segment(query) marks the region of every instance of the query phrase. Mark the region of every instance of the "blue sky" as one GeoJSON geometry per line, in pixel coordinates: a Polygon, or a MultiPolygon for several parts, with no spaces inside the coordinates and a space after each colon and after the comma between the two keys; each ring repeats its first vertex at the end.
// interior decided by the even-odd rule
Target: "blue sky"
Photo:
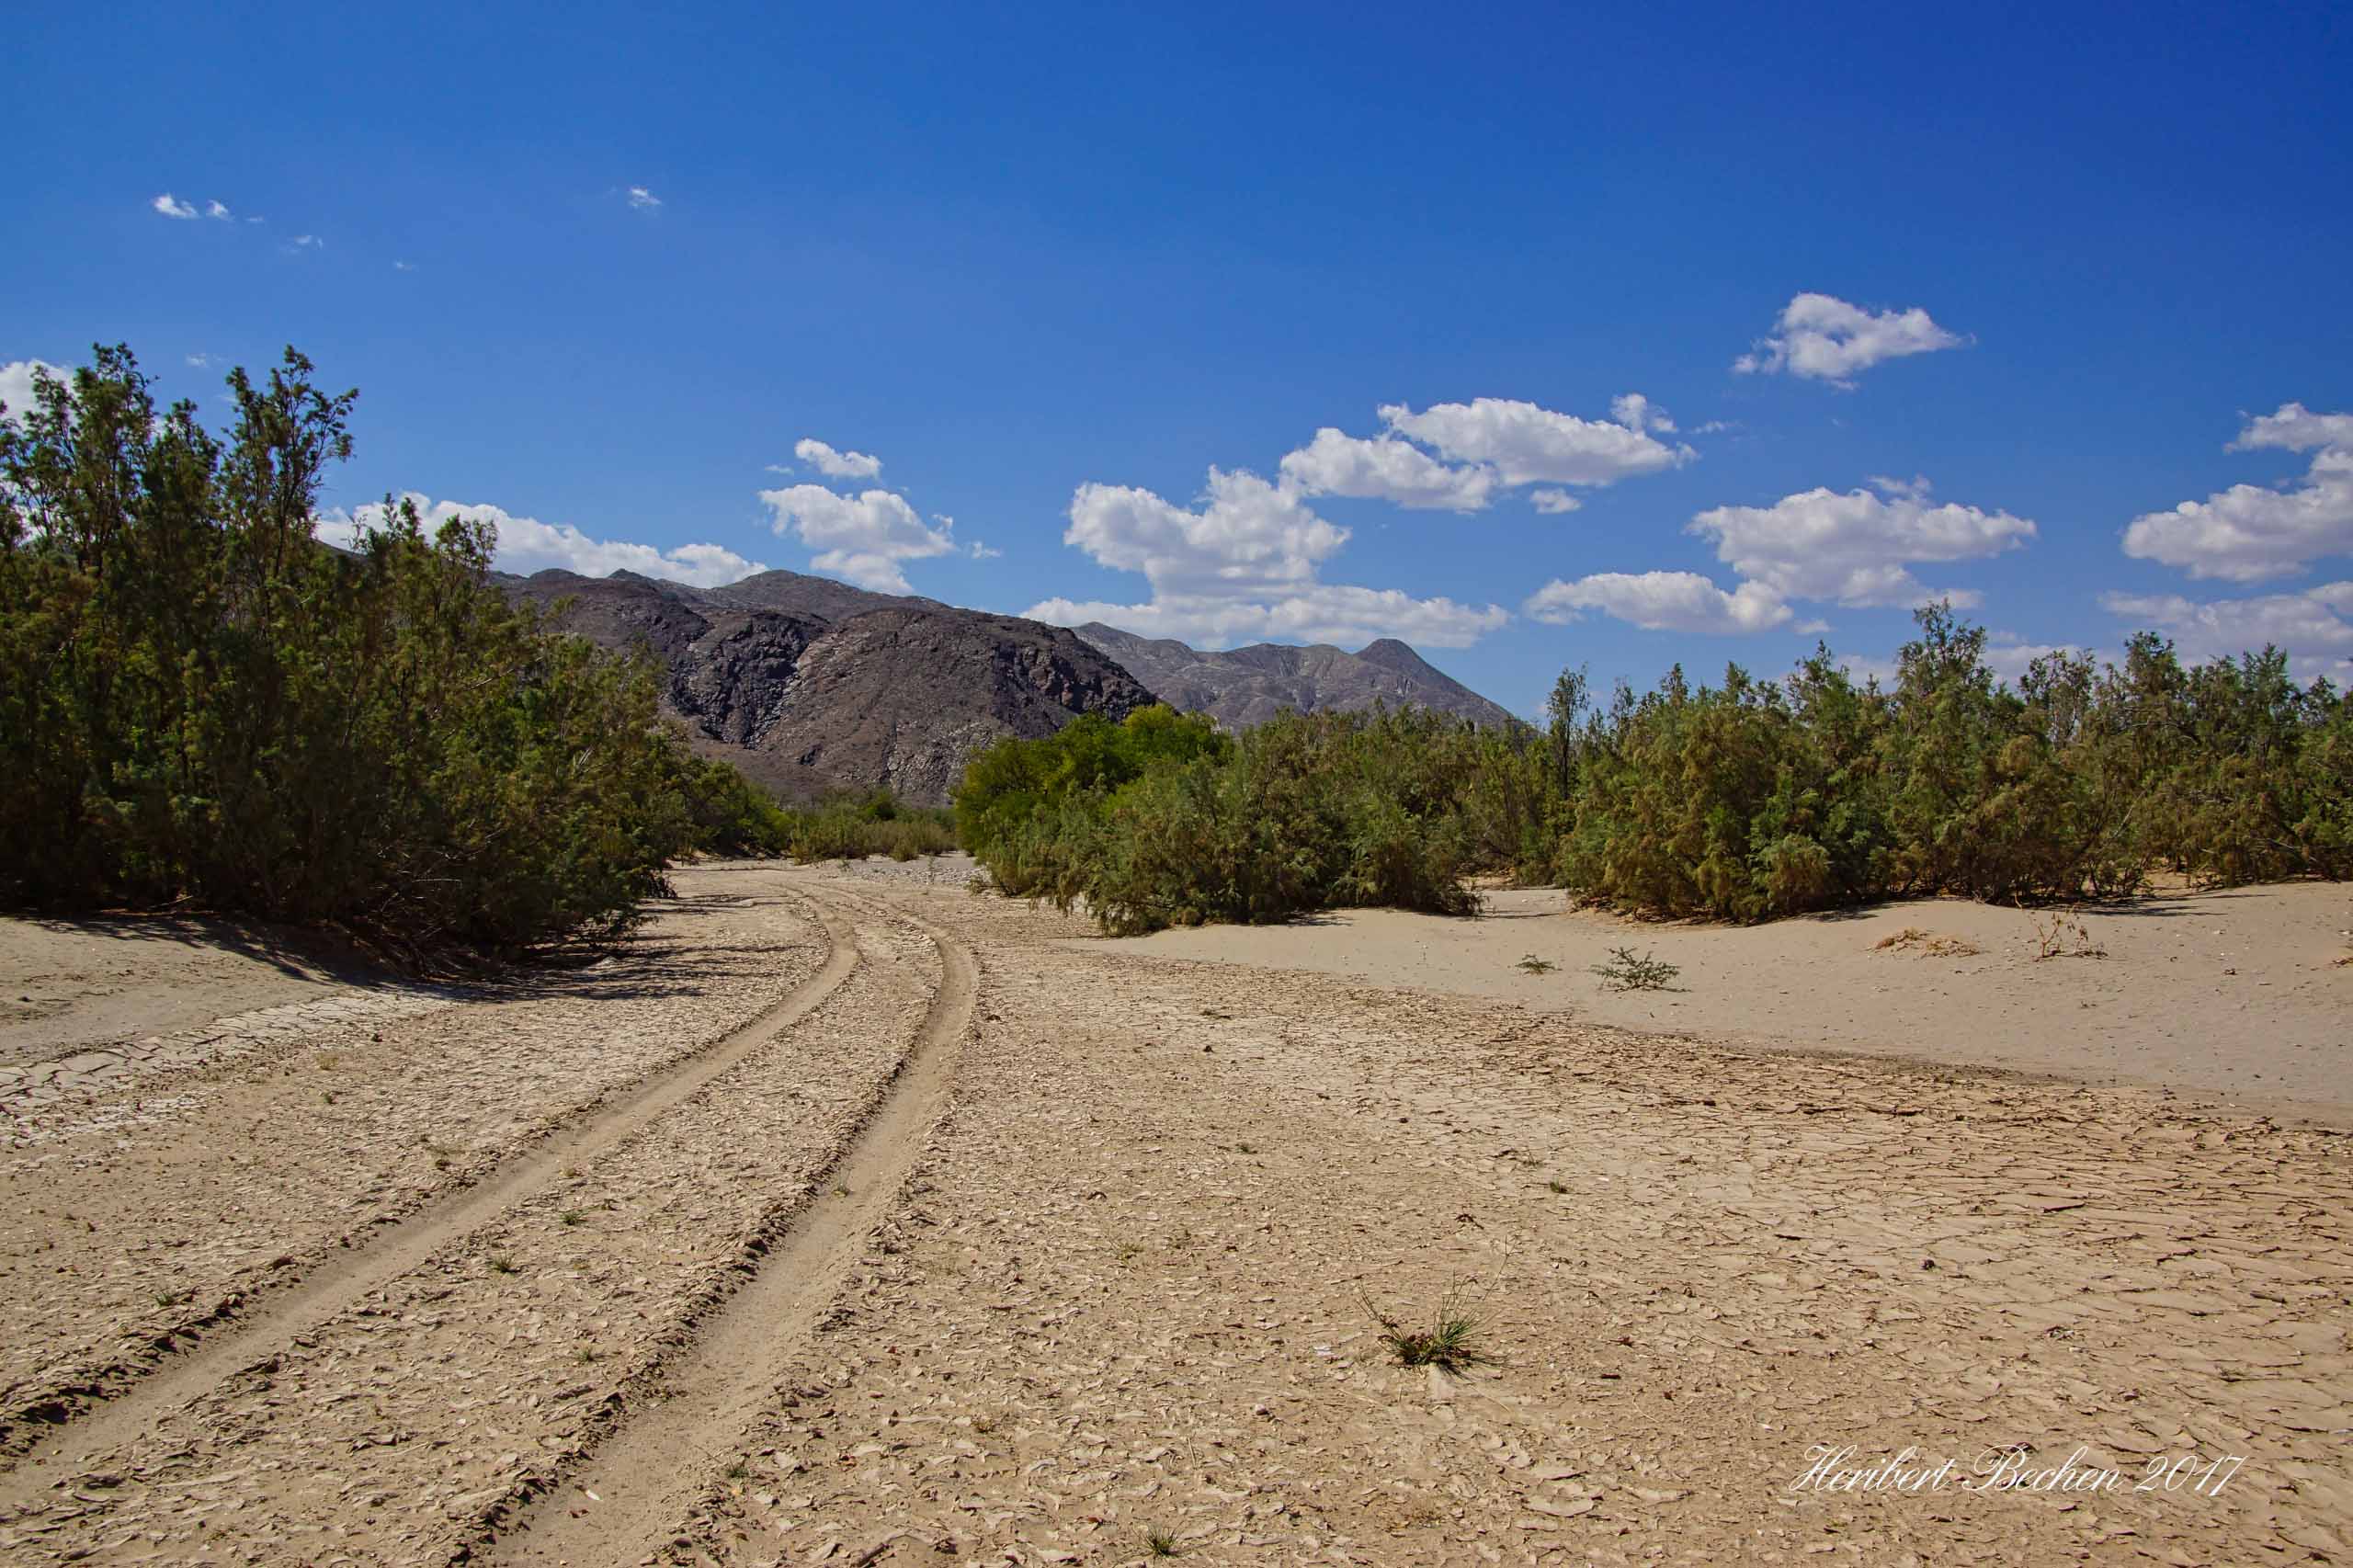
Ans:
{"type": "Polygon", "coordinates": [[[1819,636],[1870,668],[1893,652],[1922,594],[1959,592],[2013,666],[2048,644],[2107,648],[2153,624],[2198,654],[2276,639],[2308,674],[2353,671],[2353,20],[2344,7],[1902,9],[1224,7],[740,9],[51,6],[14,19],[0,121],[12,163],[0,278],[0,392],[113,340],[217,417],[220,372],[300,345],[335,387],[358,385],[357,459],[335,477],[333,525],[390,491],[502,514],[513,565],[640,566],[710,582],[763,562],[998,609],[1103,619],[1203,643],[1400,635],[1507,706],[1531,710],[1564,664],[1647,685],[1671,663],[1779,672],[1819,636]]]}

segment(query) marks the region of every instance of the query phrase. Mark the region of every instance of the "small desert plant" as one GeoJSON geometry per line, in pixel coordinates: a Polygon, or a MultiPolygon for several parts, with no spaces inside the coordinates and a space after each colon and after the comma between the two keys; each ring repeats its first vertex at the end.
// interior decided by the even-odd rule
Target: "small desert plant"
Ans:
{"type": "Polygon", "coordinates": [[[2095,940],[2078,913],[2071,908],[2053,912],[2046,916],[2029,916],[2036,949],[2035,960],[2039,961],[2060,957],[2101,958],[2108,956],[2105,947],[2095,940]]]}
{"type": "Polygon", "coordinates": [[[1874,944],[1874,950],[1915,951],[1921,956],[1931,957],[1977,956],[1983,950],[1966,938],[1954,936],[1935,934],[1917,927],[1907,927],[1874,944]]]}
{"type": "Polygon", "coordinates": [[[585,1217],[579,1210],[565,1210],[559,1214],[560,1223],[567,1227],[574,1227],[582,1223],[585,1217]]]}
{"type": "Polygon", "coordinates": [[[512,1275],[517,1272],[517,1267],[510,1255],[501,1254],[494,1256],[488,1259],[488,1266],[493,1272],[501,1275],[512,1275]]]}
{"type": "Polygon", "coordinates": [[[1368,1297],[1363,1303],[1380,1327],[1379,1341],[1404,1368],[1434,1366],[1449,1372],[1459,1372],[1474,1366],[1494,1364],[1497,1358],[1484,1347],[1482,1323],[1464,1310],[1451,1292],[1441,1298],[1427,1329],[1412,1328],[1373,1305],[1368,1297]]]}
{"type": "Polygon", "coordinates": [[[1609,962],[1592,966],[1592,971],[1599,977],[1607,988],[1615,991],[1661,991],[1668,989],[1679,974],[1679,967],[1655,959],[1650,954],[1635,955],[1630,947],[1620,946],[1611,949],[1613,957],[1609,962]]]}
{"type": "Polygon", "coordinates": [[[1179,1550],[1175,1537],[1167,1531],[1156,1528],[1147,1531],[1144,1540],[1144,1547],[1148,1555],[1154,1558],[1166,1558],[1177,1555],[1179,1550]]]}
{"type": "Polygon", "coordinates": [[[1540,975],[1553,971],[1559,966],[1552,960],[1531,954],[1518,960],[1516,967],[1530,974],[1540,975]]]}

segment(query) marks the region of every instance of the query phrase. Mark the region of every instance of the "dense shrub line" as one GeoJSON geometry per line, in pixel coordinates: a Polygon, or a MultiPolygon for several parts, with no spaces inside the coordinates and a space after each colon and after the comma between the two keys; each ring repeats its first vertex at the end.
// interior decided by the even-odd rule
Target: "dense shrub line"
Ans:
{"type": "Polygon", "coordinates": [[[1048,740],[1003,743],[973,762],[955,800],[959,833],[1003,892],[1086,905],[1106,929],[1129,932],[1199,920],[1268,921],[1311,909],[1375,903],[1449,913],[1468,908],[1467,876],[1498,870],[1636,913],[1754,920],[1886,896],[1944,892],[2000,901],[2122,895],[2161,868],[2215,883],[2353,873],[2353,699],[2323,680],[2300,687],[2275,650],[2186,668],[2162,638],[2136,635],[2119,667],[2061,653],[2037,661],[2014,688],[1985,665],[1984,634],[1936,606],[1922,611],[1891,687],[1857,683],[1821,648],[1778,684],[1729,668],[1722,687],[1691,687],[1679,668],[1641,697],[1621,685],[1606,708],[1589,709],[1581,675],[1565,675],[1555,690],[1550,730],[1484,731],[1427,712],[1289,715],[1236,737],[1161,709],[1115,725],[1086,719],[1048,740]]]}
{"type": "Polygon", "coordinates": [[[1236,737],[1221,734],[1208,720],[1154,707],[1117,724],[1089,714],[1045,740],[1001,742],[973,761],[955,799],[958,833],[1000,890],[1071,906],[1083,900],[1106,930],[1131,932],[1204,921],[1266,921],[1316,908],[1382,903],[1449,913],[1470,910],[1465,874],[1515,842],[1512,831],[1483,839],[1477,805],[1511,777],[1524,748],[1506,736],[1422,711],[1284,716],[1236,737]]]}
{"type": "Polygon", "coordinates": [[[698,849],[721,857],[783,857],[804,862],[884,855],[900,861],[945,853],[957,847],[951,815],[947,809],[916,806],[899,801],[888,789],[836,792],[805,807],[784,807],[730,764],[716,760],[699,761],[700,783],[690,794],[696,815],[698,849]]]}
{"type": "Polygon", "coordinates": [[[2214,883],[2353,874],[2353,701],[2323,680],[2300,687],[2277,650],[2185,668],[2166,641],[2147,632],[2131,639],[2120,667],[2063,653],[2037,659],[2015,688],[1996,680],[1984,663],[1984,634],[1935,606],[1919,613],[1920,635],[1904,648],[1892,688],[1856,685],[1822,649],[1778,686],[1730,670],[1722,687],[1688,689],[1679,672],[1639,699],[1621,689],[1608,710],[1570,726],[1557,881],[1573,891],[1637,912],[1751,920],[1883,896],[1945,892],[1997,901],[2123,895],[2161,869],[2214,883]]]}
{"type": "Polygon", "coordinates": [[[414,951],[453,943],[506,949],[621,926],[688,850],[756,848],[773,807],[730,768],[696,758],[659,716],[651,670],[548,630],[488,582],[494,530],[456,520],[429,539],[407,506],[347,553],[313,540],[314,506],[326,465],[349,456],[349,394],[326,396],[291,349],[264,386],[230,377],[237,420],[225,440],[206,432],[186,401],[160,414],[129,350],[116,347],[0,421],[0,900],[44,908],[188,903],[298,923],[340,926],[414,951]]]}
{"type": "Polygon", "coordinates": [[[768,831],[744,851],[789,857],[801,861],[857,858],[881,854],[900,862],[945,853],[957,847],[951,817],[947,809],[917,806],[900,801],[887,789],[836,793],[805,808],[767,807],[768,831]]]}

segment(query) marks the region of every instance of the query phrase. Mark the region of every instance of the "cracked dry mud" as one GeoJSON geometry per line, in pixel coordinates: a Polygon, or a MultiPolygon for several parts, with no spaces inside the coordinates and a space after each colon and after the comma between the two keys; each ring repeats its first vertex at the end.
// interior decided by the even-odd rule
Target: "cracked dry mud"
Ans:
{"type": "Polygon", "coordinates": [[[1309,973],[1142,957],[1050,913],[949,890],[928,867],[704,867],[606,967],[528,987],[222,1020],[198,1055],[119,1050],[100,1080],[10,1102],[0,1174],[0,1562],[1120,1563],[1165,1551],[1201,1562],[2303,1562],[2353,1558],[2352,1146],[2330,1131],[2188,1107],[2157,1094],[1635,1035],[1532,1007],[1309,973]],[[1795,1491],[1815,1444],[1929,1463],[2030,1444],[2029,1465],[2114,1468],[2110,1491],[1795,1491]],[[1374,1314],[1421,1321],[1451,1295],[1495,1359],[1455,1374],[1394,1364],[1374,1314]],[[2143,1479],[2182,1454],[2246,1456],[2219,1495],[2143,1479]]]}

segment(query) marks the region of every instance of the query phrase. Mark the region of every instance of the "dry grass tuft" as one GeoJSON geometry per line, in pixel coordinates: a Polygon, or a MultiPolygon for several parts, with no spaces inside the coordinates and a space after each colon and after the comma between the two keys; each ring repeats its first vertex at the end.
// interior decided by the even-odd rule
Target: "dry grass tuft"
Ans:
{"type": "Polygon", "coordinates": [[[1874,944],[1874,950],[1907,951],[1921,956],[1937,958],[1975,956],[1982,954],[1983,949],[1964,937],[1909,926],[1874,944]]]}
{"type": "Polygon", "coordinates": [[[1427,1329],[1408,1328],[1401,1321],[1383,1312],[1367,1298],[1364,1304],[1381,1328],[1379,1340],[1403,1368],[1435,1366],[1450,1372],[1460,1372],[1475,1366],[1497,1364],[1498,1358],[1484,1346],[1483,1324],[1464,1311],[1451,1291],[1441,1299],[1427,1329]]]}
{"type": "Polygon", "coordinates": [[[2036,951],[2035,961],[2065,957],[2096,959],[2108,957],[2106,948],[2093,937],[2078,912],[2071,908],[2029,917],[2036,951]]]}

